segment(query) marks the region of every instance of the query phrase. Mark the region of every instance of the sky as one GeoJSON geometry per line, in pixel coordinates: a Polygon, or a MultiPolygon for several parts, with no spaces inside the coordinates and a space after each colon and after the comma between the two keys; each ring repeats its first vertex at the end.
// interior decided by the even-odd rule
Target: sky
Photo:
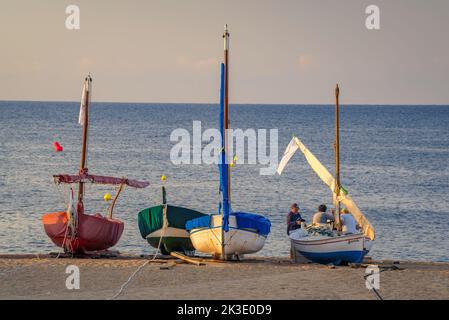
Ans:
{"type": "Polygon", "coordinates": [[[230,32],[230,103],[302,104],[325,104],[334,102],[333,91],[336,83],[340,83],[342,104],[449,104],[449,1],[445,0],[280,0],[276,1],[260,0],[140,0],[117,1],[95,0],[0,0],[0,100],[79,101],[81,94],[82,80],[89,71],[93,79],[93,101],[127,102],[216,103],[219,97],[219,67],[223,54],[222,26],[227,22],[230,32]],[[368,30],[364,24],[367,17],[365,10],[368,5],[377,5],[380,9],[380,30],[368,30]],[[80,30],[66,29],[66,6],[76,4],[80,9],[80,30]]]}

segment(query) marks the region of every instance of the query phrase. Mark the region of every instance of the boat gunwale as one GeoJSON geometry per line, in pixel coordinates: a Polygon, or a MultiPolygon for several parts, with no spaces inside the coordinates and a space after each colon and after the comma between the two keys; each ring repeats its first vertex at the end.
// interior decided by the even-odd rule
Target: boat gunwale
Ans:
{"type": "MultiPolygon", "coordinates": [[[[192,229],[189,233],[192,235],[203,231],[215,229],[222,228],[222,226],[211,226],[209,227],[205,227],[192,229]]],[[[251,233],[256,234],[266,239],[268,237],[258,232],[254,229],[248,229],[235,227],[229,226],[229,229],[244,231],[251,233]]]]}
{"type": "Polygon", "coordinates": [[[296,244],[305,245],[320,245],[332,243],[344,242],[352,240],[356,240],[363,239],[371,241],[370,239],[363,234],[356,234],[358,235],[350,234],[352,235],[347,235],[336,238],[337,237],[330,237],[327,239],[307,240],[301,240],[290,238],[291,241],[296,244]]]}
{"type": "Polygon", "coordinates": [[[185,229],[172,227],[167,227],[165,231],[163,230],[164,228],[157,229],[146,236],[145,239],[154,238],[160,238],[161,236],[164,238],[169,237],[188,238],[190,237],[189,233],[185,229]],[[170,232],[175,232],[180,234],[178,235],[174,235],[170,234],[170,232]]]}

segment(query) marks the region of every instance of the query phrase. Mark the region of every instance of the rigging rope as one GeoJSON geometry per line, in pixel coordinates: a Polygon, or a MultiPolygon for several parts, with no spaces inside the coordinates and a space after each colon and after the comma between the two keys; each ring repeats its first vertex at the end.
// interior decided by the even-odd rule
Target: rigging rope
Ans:
{"type": "MultiPolygon", "coordinates": [[[[62,197],[64,203],[67,208],[68,211],[69,207],[69,204],[66,199],[67,195],[67,189],[69,188],[67,185],[64,189],[66,190],[62,190],[60,184],[55,184],[56,188],[58,192],[62,197]]],[[[66,217],[68,218],[68,222],[66,228],[63,240],[61,247],[63,250],[64,253],[65,251],[65,243],[67,239],[67,236],[69,228],[70,223],[69,222],[71,221],[72,217],[66,217]]],[[[70,250],[72,253],[72,258],[73,256],[73,248],[71,242],[70,243],[70,250]]],[[[59,250],[58,254],[55,259],[58,259],[60,256],[62,252],[60,251],[59,250]]],[[[72,191],[72,189],[70,186],[70,190],[72,191]]],[[[73,241],[73,236],[72,239],[73,241]]]]}

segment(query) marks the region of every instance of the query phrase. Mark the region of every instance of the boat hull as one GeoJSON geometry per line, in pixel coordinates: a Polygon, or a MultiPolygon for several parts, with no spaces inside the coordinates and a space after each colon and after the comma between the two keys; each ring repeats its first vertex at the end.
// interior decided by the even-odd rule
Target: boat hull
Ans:
{"type": "Polygon", "coordinates": [[[195,250],[190,239],[189,234],[185,229],[181,229],[169,227],[164,230],[160,229],[150,234],[146,238],[148,243],[153,247],[158,248],[160,242],[160,247],[161,253],[165,254],[169,254],[171,252],[183,252],[189,254],[195,250]]]}
{"type": "Polygon", "coordinates": [[[159,205],[142,210],[138,215],[138,224],[141,235],[153,248],[158,248],[160,242],[161,244],[159,248],[162,254],[169,254],[174,251],[183,252],[187,254],[191,254],[195,250],[190,239],[189,234],[185,229],[186,221],[204,216],[207,216],[200,212],[186,208],[167,205],[166,213],[164,219],[164,205],[159,205]]]}
{"type": "Polygon", "coordinates": [[[309,236],[295,240],[294,233],[290,236],[292,249],[294,254],[299,254],[311,261],[316,263],[337,265],[351,263],[361,263],[364,257],[369,251],[372,245],[372,241],[363,234],[338,236],[339,237],[319,237],[315,240],[313,236],[309,236]]]}
{"type": "Polygon", "coordinates": [[[230,258],[236,256],[241,257],[245,254],[249,254],[257,252],[263,248],[266,238],[266,237],[252,230],[241,229],[237,228],[236,220],[234,216],[229,216],[229,231],[224,232],[222,226],[222,217],[219,215],[211,216],[211,226],[202,228],[192,229],[190,232],[190,238],[195,249],[203,253],[210,254],[217,258],[223,256],[223,249],[225,257],[230,258]],[[223,242],[225,246],[221,246],[223,242]],[[224,236],[224,242],[222,240],[224,236]]]}
{"type": "Polygon", "coordinates": [[[63,247],[66,252],[77,253],[87,253],[95,251],[99,251],[108,249],[114,246],[119,241],[124,229],[124,223],[118,220],[106,218],[99,215],[90,215],[82,214],[78,215],[78,227],[75,237],[71,237],[70,232],[67,232],[68,225],[68,221],[66,212],[62,211],[45,214],[42,218],[45,231],[48,236],[56,246],[63,247]]]}

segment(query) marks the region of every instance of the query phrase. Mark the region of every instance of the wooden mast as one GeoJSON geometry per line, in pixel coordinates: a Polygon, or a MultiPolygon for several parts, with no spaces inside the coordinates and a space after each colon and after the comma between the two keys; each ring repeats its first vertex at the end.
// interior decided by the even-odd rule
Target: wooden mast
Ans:
{"type": "MultiPolygon", "coordinates": [[[[87,152],[88,138],[89,116],[89,106],[90,90],[92,79],[89,74],[85,79],[84,87],[83,90],[85,90],[84,95],[84,101],[82,102],[84,105],[83,133],[82,140],[82,145],[80,165],[80,169],[79,174],[81,175],[87,172],[87,152]]],[[[79,181],[78,196],[78,213],[84,213],[83,201],[84,191],[84,183],[79,181]]]]}
{"type": "Polygon", "coordinates": [[[340,216],[340,201],[337,199],[340,195],[341,186],[340,181],[340,167],[339,132],[339,97],[340,89],[337,83],[335,90],[336,106],[335,113],[336,111],[335,122],[336,137],[335,140],[335,172],[336,176],[335,195],[335,219],[337,227],[337,231],[341,229],[340,216]]]}
{"type": "MultiPolygon", "coordinates": [[[[225,71],[224,82],[224,126],[224,131],[222,139],[224,139],[225,145],[225,156],[227,175],[227,186],[228,206],[230,206],[231,198],[230,188],[231,182],[229,159],[229,154],[228,156],[229,148],[228,136],[229,122],[229,82],[228,78],[229,72],[228,70],[229,66],[229,58],[228,54],[229,48],[229,34],[228,29],[226,24],[224,28],[223,38],[224,40],[224,67],[225,71]]],[[[223,261],[227,259],[225,252],[225,232],[222,224],[221,246],[222,252],[221,257],[223,261]]]]}

